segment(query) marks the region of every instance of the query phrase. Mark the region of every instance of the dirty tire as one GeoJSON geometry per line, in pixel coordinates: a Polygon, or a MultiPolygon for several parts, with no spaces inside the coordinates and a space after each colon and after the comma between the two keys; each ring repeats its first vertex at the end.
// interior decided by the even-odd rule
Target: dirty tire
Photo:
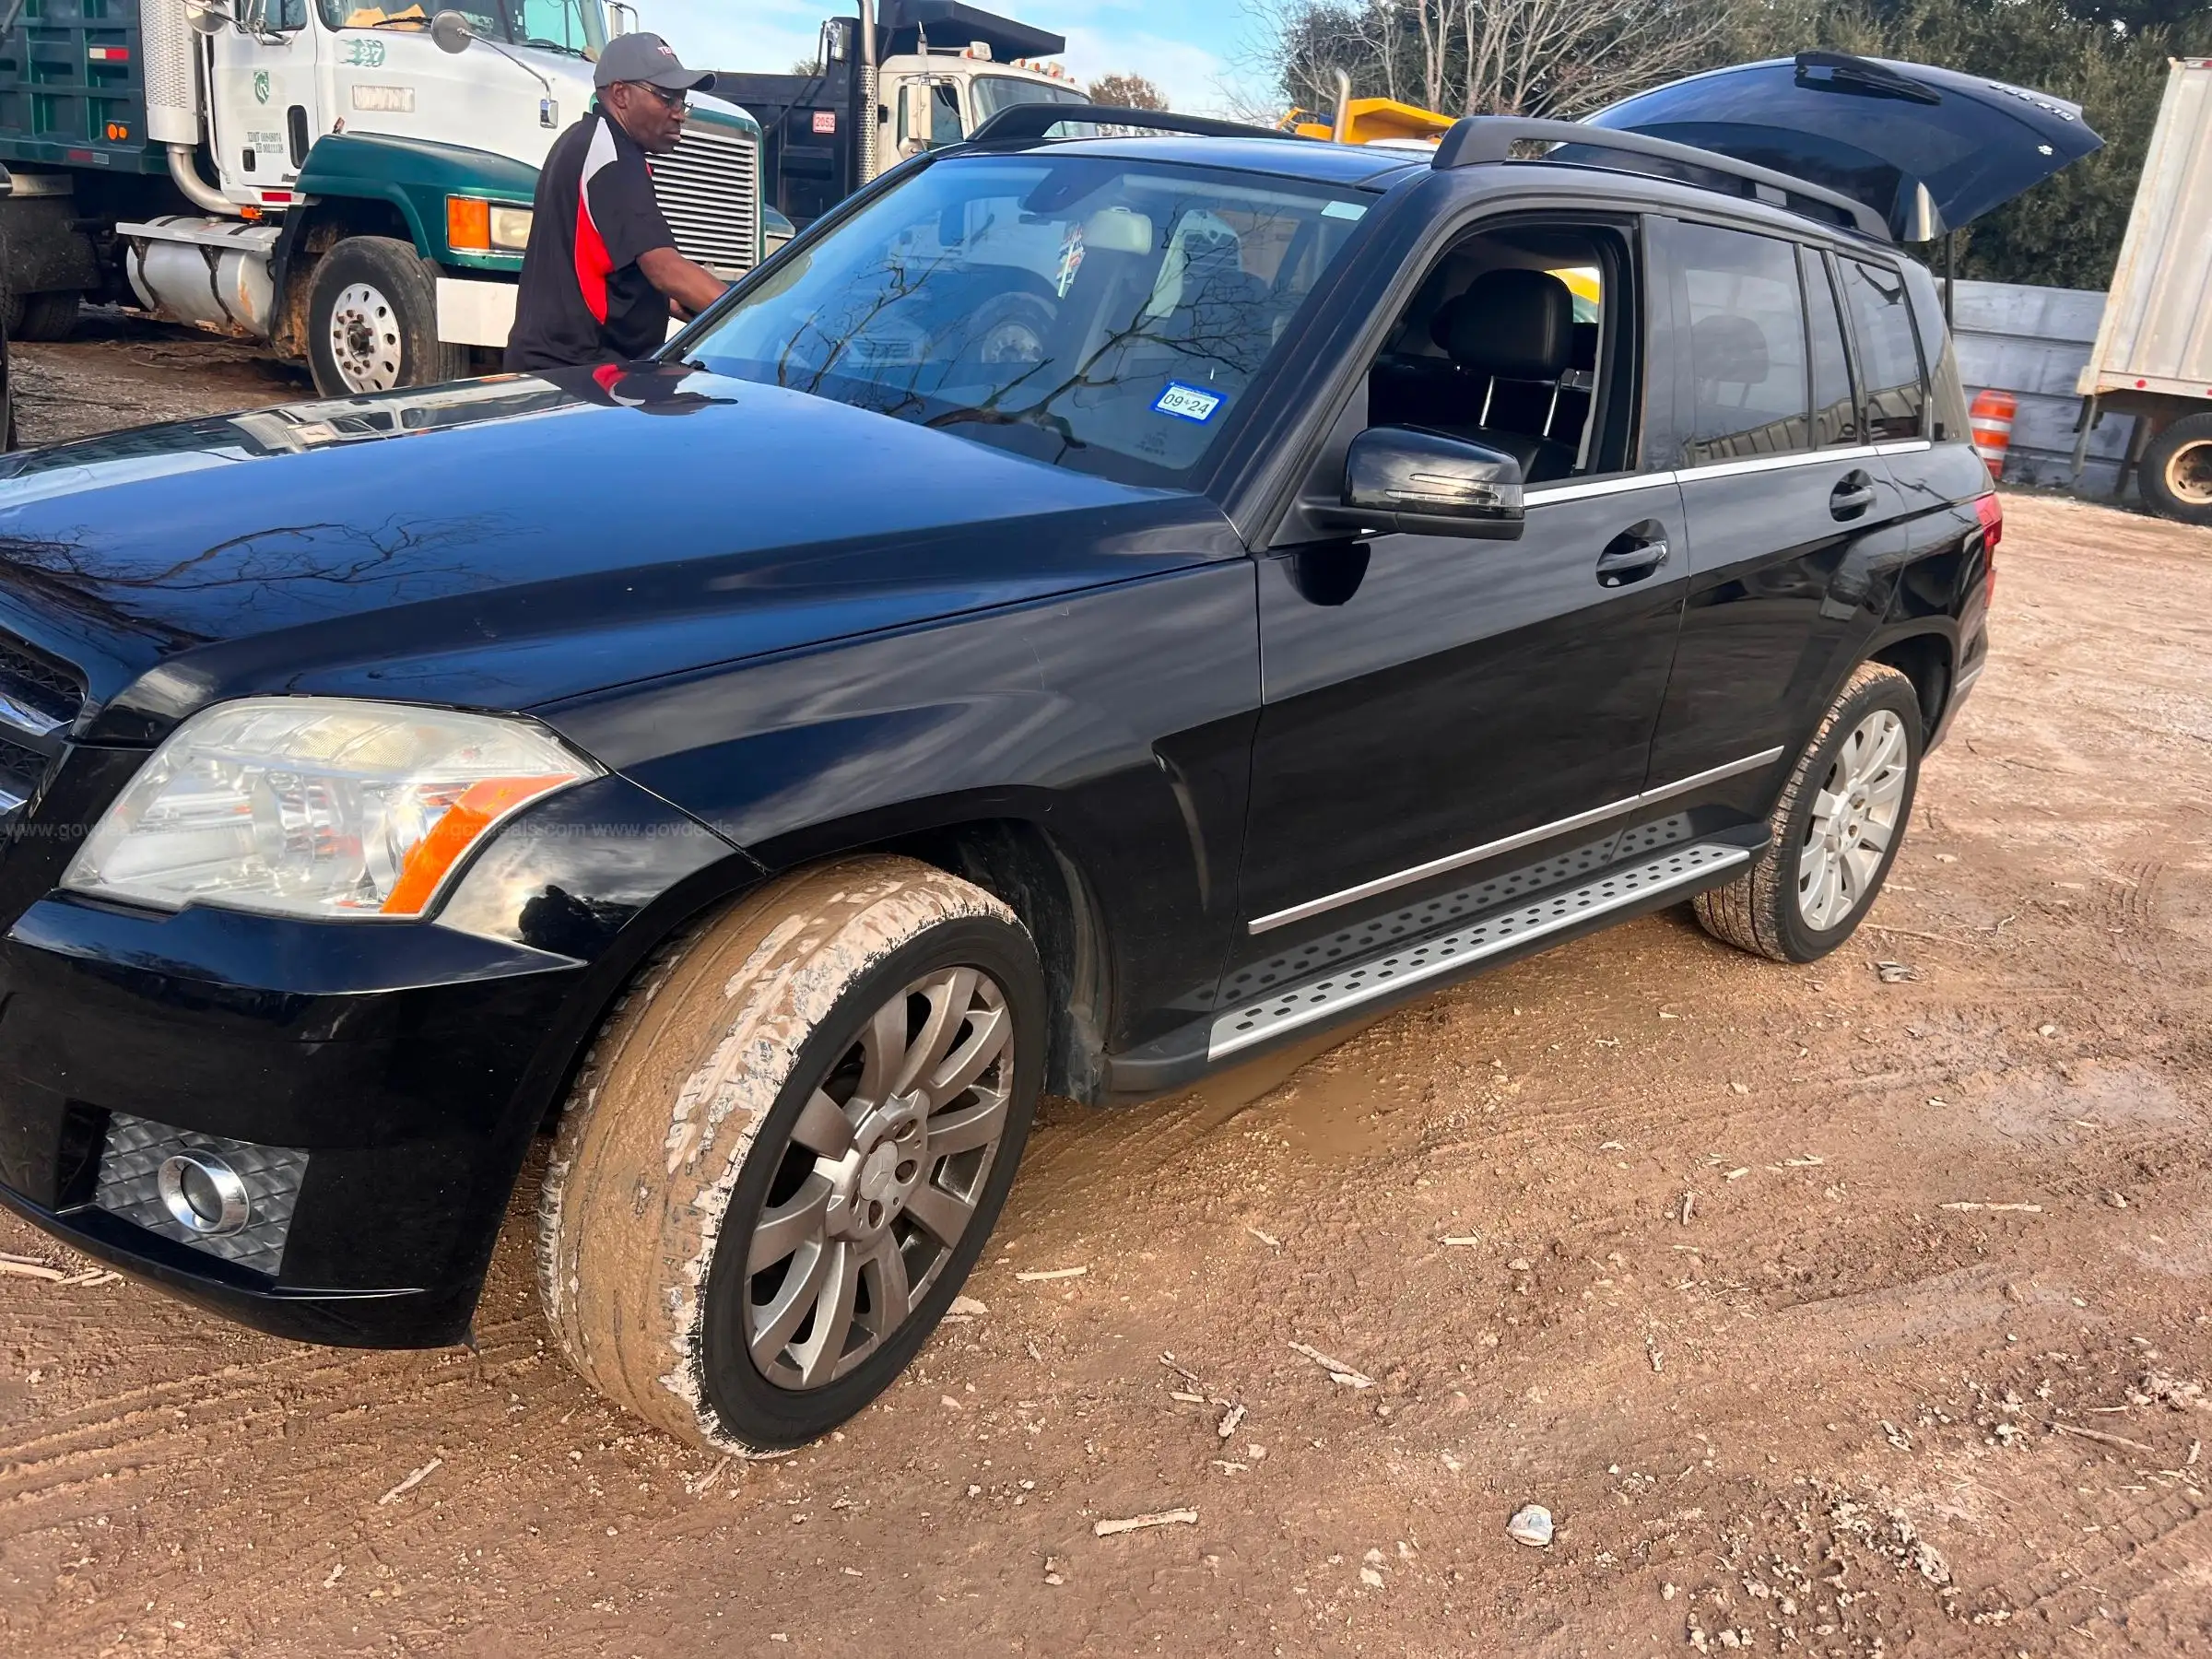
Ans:
{"type": "Polygon", "coordinates": [[[7,331],[12,338],[31,342],[58,342],[65,339],[73,333],[78,318],[80,295],[75,289],[11,296],[7,307],[7,331]]]}
{"type": "Polygon", "coordinates": [[[441,343],[437,335],[436,265],[419,256],[411,243],[385,237],[358,236],[341,241],[317,262],[311,285],[306,331],[311,370],[319,393],[325,397],[341,397],[404,387],[428,386],[465,377],[469,368],[467,348],[441,343]],[[342,351],[336,336],[340,313],[358,319],[342,351]]]}
{"type": "Polygon", "coordinates": [[[1770,818],[1771,840],[1766,852],[1736,881],[1697,896],[1692,904],[1700,924],[1717,939],[1777,961],[1806,964],[1833,951],[1851,936],[1871,909],[1893,865],[1910,822],[1924,739],[1922,709],[1913,683],[1900,670],[1871,662],[1854,671],[1797,759],[1770,818]],[[1810,927],[1798,900],[1800,861],[1818,796],[1849,735],[1869,716],[1884,708],[1900,716],[1907,747],[1906,775],[1894,833],[1863,897],[1839,923],[1822,931],[1810,927]]]}
{"type": "Polygon", "coordinates": [[[2212,526],[2212,411],[2176,419],[2162,429],[2146,449],[2138,469],[2139,484],[2146,504],[2160,516],[2185,524],[2212,526]]]}
{"type": "MultiPolygon", "coordinates": [[[[1031,938],[1007,907],[976,887],[914,861],[875,855],[823,866],[771,884],[679,943],[642,974],[600,1034],[571,1096],[540,1198],[538,1270],[545,1313],[571,1363],[603,1394],[682,1440],[724,1450],[782,1449],[817,1438],[863,1408],[897,1377],[937,1324],[983,1248],[1015,1175],[1042,1078],[1046,985],[1031,938]],[[1009,1096],[996,1148],[976,1173],[972,1217],[905,1314],[853,1369],[817,1387],[780,1387],[747,1348],[753,1229],[787,1171],[802,1113],[861,1047],[863,1030],[906,988],[949,969],[975,969],[996,983],[1010,1020],[1009,1096]]],[[[938,1169],[925,1153],[923,1183],[938,1169]]]]}

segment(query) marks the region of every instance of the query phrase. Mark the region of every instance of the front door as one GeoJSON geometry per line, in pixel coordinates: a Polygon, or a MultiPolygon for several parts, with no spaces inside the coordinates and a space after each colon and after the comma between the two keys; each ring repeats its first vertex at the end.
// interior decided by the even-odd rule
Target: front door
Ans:
{"type": "Polygon", "coordinates": [[[1522,539],[1505,542],[1406,534],[1284,547],[1261,561],[1259,604],[1265,702],[1257,738],[1243,888],[1244,929],[1221,992],[1232,1003],[1462,912],[1485,880],[1563,854],[1604,863],[1611,837],[1644,786],[1652,734],[1670,669],[1684,588],[1682,500],[1670,472],[1633,465],[1645,351],[1632,228],[1543,227],[1488,233],[1453,250],[1376,365],[1366,405],[1373,424],[1420,425],[1528,455],[1532,478],[1522,539]],[[1571,304],[1572,341],[1552,353],[1526,333],[1571,304]],[[1473,306],[1475,318],[1454,327],[1452,309],[1473,306]],[[1448,406],[1465,389],[1465,418],[1448,406]]]}
{"type": "Polygon", "coordinates": [[[225,195],[242,205],[260,205],[267,201],[287,202],[315,132],[316,38],[308,16],[309,0],[266,0],[265,25],[258,35],[231,25],[211,39],[212,146],[225,195]]]}

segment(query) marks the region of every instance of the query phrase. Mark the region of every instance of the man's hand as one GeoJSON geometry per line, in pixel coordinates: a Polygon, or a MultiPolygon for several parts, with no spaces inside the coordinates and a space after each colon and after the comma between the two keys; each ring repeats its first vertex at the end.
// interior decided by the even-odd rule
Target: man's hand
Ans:
{"type": "Polygon", "coordinates": [[[647,252],[639,257],[639,267],[654,288],[669,300],[674,315],[685,321],[710,307],[725,290],[725,284],[670,246],[647,252]]]}

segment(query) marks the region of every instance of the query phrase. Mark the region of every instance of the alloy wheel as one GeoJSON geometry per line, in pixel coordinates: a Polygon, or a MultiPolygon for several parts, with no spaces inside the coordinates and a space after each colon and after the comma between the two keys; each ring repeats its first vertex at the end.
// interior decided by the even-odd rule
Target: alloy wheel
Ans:
{"type": "Polygon", "coordinates": [[[973,1219],[1005,1135],[1015,1077],[1012,1017],[1002,987],[979,969],[954,967],[916,981],[880,1007],[811,1095],[780,1152],[767,1197],[748,1236],[746,1344],[758,1371],[778,1387],[803,1392],[828,1386],[875,1353],[927,1296],[973,1219]]]}
{"type": "Polygon", "coordinates": [[[358,282],[345,288],[335,301],[328,324],[332,359],[346,387],[356,393],[382,392],[398,386],[403,366],[403,347],[398,315],[388,299],[371,284],[358,282]]]}
{"type": "Polygon", "coordinates": [[[1900,816],[1909,772],[1909,746],[1903,719],[1891,709],[1875,709],[1846,737],[1815,801],[1798,859],[1797,898],[1803,918],[1814,932],[1829,932],[1853,916],[1867,898],[1900,827],[1900,816]]]}

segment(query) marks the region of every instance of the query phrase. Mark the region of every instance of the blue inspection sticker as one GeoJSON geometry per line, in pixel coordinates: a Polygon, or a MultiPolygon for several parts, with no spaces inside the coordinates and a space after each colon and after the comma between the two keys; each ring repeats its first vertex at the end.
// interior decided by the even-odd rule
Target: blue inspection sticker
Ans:
{"type": "Polygon", "coordinates": [[[1178,382],[1171,382],[1151,407],[1156,412],[1201,424],[1209,423],[1226,401],[1224,395],[1178,382]]]}

